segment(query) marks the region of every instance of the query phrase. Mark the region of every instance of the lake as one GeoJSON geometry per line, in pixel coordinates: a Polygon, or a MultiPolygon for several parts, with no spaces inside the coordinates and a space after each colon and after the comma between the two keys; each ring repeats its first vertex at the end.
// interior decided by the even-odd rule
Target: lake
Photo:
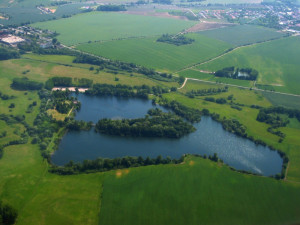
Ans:
{"type": "MultiPolygon", "coordinates": [[[[137,138],[112,136],[96,133],[93,129],[89,131],[68,131],[61,141],[56,152],[52,155],[52,162],[57,165],[63,165],[71,160],[76,162],[80,162],[86,159],[95,159],[99,157],[106,158],[113,158],[127,156],[138,156],[155,158],[159,155],[165,157],[178,158],[184,154],[188,153],[192,154],[211,155],[215,153],[227,164],[239,170],[244,170],[259,174],[266,176],[274,175],[281,172],[282,164],[282,159],[276,151],[272,151],[267,147],[256,145],[251,141],[247,139],[239,137],[229,132],[225,131],[220,123],[214,121],[209,117],[203,116],[200,123],[194,123],[197,131],[179,139],[153,138],[137,138]]],[[[91,121],[95,123],[100,119],[105,118],[111,118],[115,119],[126,118],[137,118],[144,117],[149,109],[154,107],[150,100],[145,100],[133,98],[101,97],[89,96],[79,93],[78,98],[82,105],[80,110],[75,117],[78,120],[91,121]]]]}

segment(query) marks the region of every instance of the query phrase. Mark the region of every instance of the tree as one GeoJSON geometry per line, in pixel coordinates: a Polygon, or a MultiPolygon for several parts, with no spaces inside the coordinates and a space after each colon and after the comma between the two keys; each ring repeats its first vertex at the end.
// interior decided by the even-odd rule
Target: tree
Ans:
{"type": "Polygon", "coordinates": [[[181,76],[179,78],[179,83],[182,84],[184,83],[185,79],[185,77],[181,76]]]}
{"type": "Polygon", "coordinates": [[[52,44],[55,45],[57,44],[57,38],[53,38],[52,40],[52,44]]]}

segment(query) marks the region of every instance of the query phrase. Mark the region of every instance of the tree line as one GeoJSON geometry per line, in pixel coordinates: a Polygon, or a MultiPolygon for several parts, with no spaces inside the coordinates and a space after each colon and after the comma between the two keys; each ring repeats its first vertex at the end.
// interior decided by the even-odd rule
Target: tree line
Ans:
{"type": "Polygon", "coordinates": [[[157,108],[153,109],[150,109],[147,114],[144,118],[134,119],[126,119],[118,120],[106,119],[102,119],[98,121],[95,127],[95,131],[101,133],[112,135],[122,136],[145,137],[156,137],[175,138],[179,138],[192,132],[196,130],[191,124],[184,121],[184,120],[173,113],[165,113],[161,110],[157,108]]]}
{"type": "Polygon", "coordinates": [[[177,78],[173,76],[165,76],[165,74],[156,72],[154,69],[136,65],[137,64],[131,63],[127,63],[118,61],[108,60],[101,59],[101,58],[85,54],[78,54],[74,60],[73,59],[73,63],[85,63],[93,65],[99,66],[99,70],[104,70],[102,69],[106,68],[110,70],[117,71],[119,70],[124,71],[131,73],[134,72],[148,76],[154,79],[156,79],[164,81],[177,81],[177,78]]]}
{"type": "Polygon", "coordinates": [[[217,88],[201,89],[188,91],[186,94],[188,97],[193,98],[196,96],[202,96],[213,95],[221,93],[228,92],[228,86],[223,87],[225,88],[217,88]]]}
{"type": "Polygon", "coordinates": [[[127,11],[127,10],[124,5],[101,5],[97,7],[97,11],[127,11]]]}
{"type": "Polygon", "coordinates": [[[128,168],[135,167],[154,165],[165,164],[178,164],[184,162],[184,155],[178,159],[172,159],[169,157],[163,158],[162,156],[158,156],[152,159],[149,157],[144,158],[140,156],[138,157],[134,157],[126,156],[128,157],[110,159],[106,158],[100,158],[93,160],[84,160],[83,163],[75,163],[71,161],[63,166],[58,166],[52,165],[49,171],[55,173],[62,175],[67,175],[83,173],[102,172],[111,170],[128,168]]]}

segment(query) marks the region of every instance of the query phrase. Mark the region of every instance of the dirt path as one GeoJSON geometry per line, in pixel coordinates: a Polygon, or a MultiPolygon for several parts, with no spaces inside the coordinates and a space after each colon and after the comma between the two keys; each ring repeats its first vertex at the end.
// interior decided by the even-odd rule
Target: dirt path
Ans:
{"type": "Polygon", "coordinates": [[[185,78],[184,82],[181,87],[177,88],[178,90],[183,88],[184,87],[186,83],[189,78],[185,78]]]}
{"type": "Polygon", "coordinates": [[[67,117],[69,117],[74,108],[74,106],[73,106],[67,115],[67,117]]]}
{"type": "MultiPolygon", "coordinates": [[[[265,90],[253,87],[252,86],[252,90],[262,91],[265,92],[274,93],[278,94],[291,96],[300,97],[300,95],[293,94],[280,92],[265,90]]],[[[177,89],[182,89],[186,84],[187,80],[192,80],[202,82],[214,84],[217,84],[215,83],[217,82],[204,80],[192,78],[186,78],[185,81],[181,87],[177,89]]],[[[250,89],[250,87],[246,87],[232,84],[222,83],[218,83],[220,84],[228,86],[237,87],[237,88],[250,89]]]]}

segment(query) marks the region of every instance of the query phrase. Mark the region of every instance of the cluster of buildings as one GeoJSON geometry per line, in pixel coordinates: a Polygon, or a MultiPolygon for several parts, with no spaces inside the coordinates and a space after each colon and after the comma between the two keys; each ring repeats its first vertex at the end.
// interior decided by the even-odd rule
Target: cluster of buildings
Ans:
{"type": "Polygon", "coordinates": [[[26,41],[24,40],[26,39],[21,38],[21,37],[10,34],[7,30],[0,30],[0,42],[7,45],[14,47],[17,47],[18,44],[26,41]]]}
{"type": "Polygon", "coordinates": [[[198,12],[197,17],[201,19],[210,19],[214,18],[219,19],[226,19],[230,22],[239,22],[243,21],[243,23],[255,24],[268,26],[268,22],[274,24],[269,24],[271,27],[294,33],[300,34],[300,8],[294,5],[282,3],[281,4],[259,5],[255,5],[230,7],[221,9],[212,9],[202,10],[198,12]],[[262,20],[265,24],[259,24],[262,20]],[[276,18],[275,21],[271,19],[276,18]]]}
{"type": "Polygon", "coordinates": [[[8,28],[2,29],[4,28],[0,28],[0,43],[13,47],[17,47],[18,44],[23,43],[28,43],[32,42],[33,38],[39,44],[41,48],[49,48],[53,47],[52,38],[46,36],[48,36],[54,33],[47,31],[48,33],[46,34],[42,31],[38,29],[31,27],[23,26],[19,26],[21,27],[13,28],[15,27],[8,28]]]}

